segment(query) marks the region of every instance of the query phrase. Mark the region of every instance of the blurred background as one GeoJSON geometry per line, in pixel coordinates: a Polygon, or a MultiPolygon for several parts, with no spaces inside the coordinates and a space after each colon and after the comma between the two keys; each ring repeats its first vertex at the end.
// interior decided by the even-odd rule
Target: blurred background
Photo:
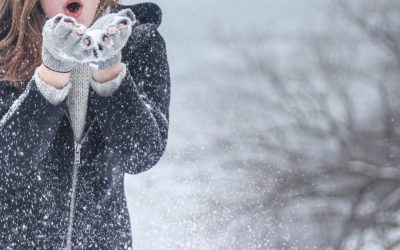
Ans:
{"type": "MultiPolygon", "coordinates": [[[[133,232],[134,248],[143,250],[286,249],[400,249],[400,166],[400,99],[400,0],[377,1],[373,0],[254,0],[250,1],[210,0],[156,0],[163,12],[163,22],[159,30],[166,40],[171,73],[171,85],[170,128],[168,146],[162,160],[153,168],[139,175],[126,175],[125,184],[133,232]]],[[[139,3],[126,0],[122,4],[139,3]]]]}

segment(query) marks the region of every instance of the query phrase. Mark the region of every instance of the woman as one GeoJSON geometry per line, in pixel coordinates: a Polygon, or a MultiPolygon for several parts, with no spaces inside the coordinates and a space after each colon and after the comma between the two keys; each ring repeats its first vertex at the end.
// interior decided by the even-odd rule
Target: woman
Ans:
{"type": "Polygon", "coordinates": [[[166,147],[168,134],[170,91],[170,81],[165,42],[157,30],[161,22],[161,12],[157,5],[149,3],[126,6],[122,6],[107,0],[2,0],[0,4],[0,239],[0,249],[132,249],[130,222],[124,192],[124,173],[137,174],[147,170],[158,162],[166,147]]]}

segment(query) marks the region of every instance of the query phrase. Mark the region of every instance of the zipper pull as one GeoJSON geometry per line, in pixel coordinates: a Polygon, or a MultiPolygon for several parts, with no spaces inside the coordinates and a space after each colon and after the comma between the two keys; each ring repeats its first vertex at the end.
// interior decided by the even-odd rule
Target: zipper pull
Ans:
{"type": "Polygon", "coordinates": [[[80,164],[81,162],[81,147],[82,145],[78,142],[74,142],[74,163],[76,164],[80,164]]]}

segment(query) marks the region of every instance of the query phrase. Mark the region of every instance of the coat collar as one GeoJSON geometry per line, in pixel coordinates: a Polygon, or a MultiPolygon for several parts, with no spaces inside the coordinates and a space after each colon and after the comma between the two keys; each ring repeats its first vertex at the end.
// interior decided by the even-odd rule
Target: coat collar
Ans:
{"type": "Polygon", "coordinates": [[[132,10],[140,24],[153,24],[157,26],[157,27],[161,24],[162,20],[162,12],[160,8],[157,4],[148,2],[149,3],[143,3],[132,5],[123,5],[119,4],[111,9],[111,12],[117,12],[121,10],[126,8],[130,8],[132,10]]]}

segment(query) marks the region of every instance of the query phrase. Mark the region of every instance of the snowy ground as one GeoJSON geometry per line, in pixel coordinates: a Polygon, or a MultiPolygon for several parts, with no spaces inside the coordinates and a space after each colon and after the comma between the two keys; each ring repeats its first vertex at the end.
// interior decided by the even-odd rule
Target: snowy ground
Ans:
{"type": "MultiPolygon", "coordinates": [[[[156,250],[167,249],[171,250],[190,249],[202,250],[223,249],[268,249],[275,233],[274,219],[262,203],[263,197],[273,183],[269,178],[268,172],[258,173],[251,168],[229,168],[223,164],[232,154],[232,150],[224,144],[218,148],[215,138],[229,130],[235,129],[235,124],[225,126],[217,118],[225,116],[221,107],[210,107],[215,101],[215,81],[211,82],[204,80],[220,74],[207,68],[218,56],[218,51],[210,39],[212,32],[221,31],[232,33],[239,33],[250,29],[257,32],[267,31],[276,35],[278,41],[281,34],[289,34],[293,37],[302,30],[316,29],[321,16],[320,6],[322,1],[311,0],[299,1],[286,0],[282,1],[263,0],[241,1],[221,0],[217,1],[205,0],[186,0],[164,1],[154,1],[159,4],[164,14],[163,25],[159,28],[167,43],[172,81],[172,91],[170,115],[170,131],[168,148],[162,160],[152,169],[139,175],[126,175],[125,184],[128,203],[133,228],[134,248],[142,250],[156,250]]],[[[255,157],[265,157],[261,153],[255,157]]],[[[127,0],[123,3],[135,2],[127,0]]]]}

